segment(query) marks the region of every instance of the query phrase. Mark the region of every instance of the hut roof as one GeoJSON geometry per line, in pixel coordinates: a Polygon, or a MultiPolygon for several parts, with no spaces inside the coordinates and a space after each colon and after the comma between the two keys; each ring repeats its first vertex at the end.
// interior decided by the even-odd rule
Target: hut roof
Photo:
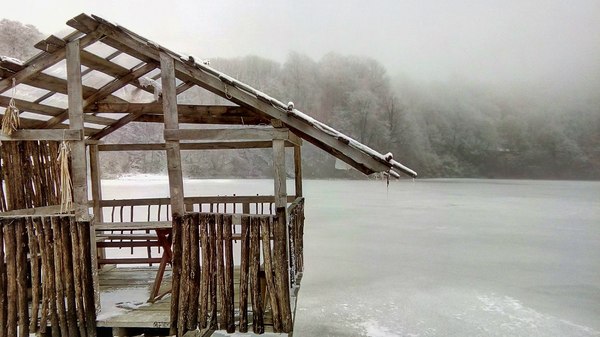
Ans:
{"type": "Polygon", "coordinates": [[[143,37],[125,28],[94,15],[81,14],[66,22],[75,30],[64,37],[51,35],[34,46],[43,51],[25,63],[5,56],[0,59],[0,107],[8,107],[11,96],[15,101],[16,105],[21,111],[21,127],[29,129],[68,129],[67,88],[65,60],[67,43],[79,39],[81,54],[85,136],[89,139],[98,140],[131,122],[162,122],[162,104],[155,102],[160,93],[160,53],[166,53],[174,59],[178,95],[197,85],[236,104],[231,106],[178,105],[180,123],[212,124],[234,124],[257,125],[279,120],[295,134],[347,163],[363,173],[388,172],[398,177],[396,170],[414,177],[417,173],[394,160],[390,154],[384,155],[349,137],[287,104],[283,103],[256,89],[214,69],[201,60],[174,52],[143,37]]]}

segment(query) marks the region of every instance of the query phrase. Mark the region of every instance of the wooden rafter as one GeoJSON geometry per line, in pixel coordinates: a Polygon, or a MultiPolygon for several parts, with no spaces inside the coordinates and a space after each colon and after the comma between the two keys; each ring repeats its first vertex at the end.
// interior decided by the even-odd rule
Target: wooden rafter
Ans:
{"type": "MultiPolygon", "coordinates": [[[[57,63],[66,57],[66,52],[65,48],[60,48],[51,53],[43,53],[34,58],[32,61],[25,64],[23,69],[6,78],[0,80],[0,93],[4,92],[12,87],[14,78],[15,83],[19,84],[36,75],[42,73],[40,72],[57,63]]],[[[97,40],[97,34],[92,33],[81,38],[80,43],[82,48],[97,40]]]]}
{"type": "MultiPolygon", "coordinates": [[[[282,121],[296,133],[315,145],[349,164],[365,174],[390,170],[391,164],[376,159],[364,152],[351,146],[342,140],[337,139],[309,125],[304,121],[293,117],[269,103],[248,92],[226,83],[214,75],[200,69],[196,66],[184,62],[175,54],[175,67],[177,77],[185,81],[191,81],[208,90],[237,104],[242,105],[269,116],[282,121]]],[[[98,17],[94,17],[99,24],[96,29],[106,36],[104,42],[108,44],[115,42],[124,45],[129,49],[148,58],[158,60],[159,48],[163,52],[164,48],[157,47],[148,41],[132,35],[98,17]]]]}
{"type": "MultiPolygon", "coordinates": [[[[125,86],[131,81],[136,79],[151,71],[156,68],[156,64],[150,63],[141,66],[131,71],[126,75],[108,83],[88,97],[83,100],[83,108],[98,101],[108,96],[117,90],[125,86]]],[[[63,113],[51,119],[46,123],[45,127],[51,127],[67,119],[68,115],[68,111],[64,111],[63,113]]]]}

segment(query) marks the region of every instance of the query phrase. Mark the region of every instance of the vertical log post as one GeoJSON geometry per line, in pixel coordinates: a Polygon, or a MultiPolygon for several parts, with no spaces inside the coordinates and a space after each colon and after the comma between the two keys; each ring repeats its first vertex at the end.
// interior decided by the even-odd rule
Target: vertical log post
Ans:
{"type": "Polygon", "coordinates": [[[6,219],[0,219],[0,281],[0,337],[7,337],[7,289],[6,285],[7,281],[5,257],[4,251],[6,246],[5,244],[4,235],[5,223],[6,219]]]}
{"type": "Polygon", "coordinates": [[[65,299],[63,284],[63,268],[62,257],[63,253],[62,244],[62,233],[60,229],[60,219],[54,216],[50,218],[52,233],[54,242],[54,256],[51,256],[55,266],[55,274],[53,275],[56,287],[55,299],[59,321],[59,325],[62,336],[68,335],[68,330],[66,316],[66,308],[64,299],[65,299]]]}
{"type": "Polygon", "coordinates": [[[178,331],[178,335],[183,336],[187,330],[187,326],[189,313],[189,306],[190,272],[190,260],[191,256],[190,251],[190,240],[189,236],[190,232],[190,222],[191,218],[183,215],[178,222],[182,227],[180,233],[182,251],[181,258],[181,270],[179,284],[180,282],[179,290],[178,331]]]}
{"type": "Polygon", "coordinates": [[[250,216],[246,214],[241,217],[241,252],[240,273],[239,296],[239,331],[245,333],[248,331],[247,305],[248,301],[248,283],[249,261],[249,236],[250,216]]]}
{"type": "Polygon", "coordinates": [[[301,146],[297,145],[295,146],[294,147],[294,162],[295,184],[295,194],[296,198],[303,196],[302,177],[302,161],[301,146]]]}
{"type": "Polygon", "coordinates": [[[7,286],[7,315],[8,313],[7,322],[7,336],[17,336],[17,294],[16,273],[17,275],[16,266],[16,256],[15,227],[12,219],[5,224],[5,245],[6,255],[5,253],[7,274],[6,280],[7,286]]]}
{"type": "Polygon", "coordinates": [[[77,331],[76,300],[75,285],[74,281],[72,252],[73,248],[70,236],[70,217],[62,217],[61,220],[62,244],[63,248],[63,255],[62,257],[65,268],[63,277],[64,279],[67,302],[67,317],[69,336],[77,336],[78,332],[77,331]]]}
{"type": "Polygon", "coordinates": [[[260,279],[259,275],[260,269],[260,217],[255,216],[251,218],[250,235],[250,286],[252,293],[253,327],[253,332],[256,334],[260,334],[264,333],[264,325],[263,308],[260,279]]]}
{"type": "MultiPolygon", "coordinates": [[[[287,215],[287,198],[286,181],[285,158],[285,145],[283,139],[273,139],[274,190],[277,218],[277,222],[274,223],[273,234],[274,232],[274,258],[275,280],[281,313],[282,327],[282,331],[288,334],[292,329],[292,322],[290,302],[289,265],[288,238],[287,215]]],[[[273,123],[275,126],[279,123],[273,123]]]]}
{"type": "Polygon", "coordinates": [[[27,277],[28,270],[27,257],[27,253],[26,251],[28,244],[25,221],[24,217],[23,218],[15,219],[16,231],[16,248],[17,246],[16,256],[18,296],[19,333],[19,337],[29,337],[29,317],[27,277]]]}
{"type": "Polygon", "coordinates": [[[207,327],[208,299],[210,276],[210,265],[208,235],[208,214],[200,214],[199,222],[201,246],[202,263],[201,270],[201,283],[198,319],[199,321],[199,328],[203,329],[207,327]]]}
{"type": "Polygon", "coordinates": [[[228,317],[227,304],[228,299],[226,295],[225,284],[224,259],[223,226],[223,214],[218,214],[215,216],[216,220],[216,248],[217,276],[219,293],[220,311],[220,319],[219,324],[221,330],[224,330],[227,324],[228,317]]]}
{"type": "Polygon", "coordinates": [[[274,332],[280,332],[282,328],[279,304],[276,292],[275,282],[273,278],[273,266],[271,248],[270,230],[272,222],[272,217],[267,218],[261,218],[261,230],[264,264],[265,278],[267,287],[266,287],[271,307],[272,317],[274,332]]]}
{"type": "Polygon", "coordinates": [[[181,238],[181,232],[182,226],[181,224],[182,218],[178,215],[173,218],[172,239],[172,251],[173,255],[172,264],[172,295],[170,311],[170,316],[171,323],[170,330],[170,334],[173,335],[177,334],[179,314],[179,290],[180,286],[181,264],[182,245],[181,238]]]}
{"type": "MultiPolygon", "coordinates": [[[[31,259],[31,290],[32,294],[31,315],[29,330],[33,332],[37,330],[40,298],[40,288],[41,282],[39,268],[39,247],[36,234],[34,229],[32,219],[27,217],[26,223],[28,238],[29,248],[31,259]]],[[[1,239],[0,241],[0,247],[2,247],[1,239]]],[[[4,261],[1,257],[0,261],[4,261]]]]}
{"type": "Polygon", "coordinates": [[[194,213],[190,215],[186,215],[186,221],[190,221],[190,234],[189,238],[190,244],[190,252],[191,256],[190,261],[191,266],[190,285],[189,297],[190,297],[189,309],[188,330],[194,330],[198,325],[198,309],[199,303],[198,299],[199,295],[200,280],[199,247],[200,242],[199,237],[199,213],[194,213]]]}
{"type": "Polygon", "coordinates": [[[225,277],[225,296],[228,300],[227,305],[227,320],[225,329],[229,333],[235,332],[234,298],[234,273],[233,275],[234,267],[233,251],[232,240],[232,215],[228,215],[224,217],[224,229],[225,251],[225,271],[224,269],[225,277]]]}
{"type": "Polygon", "coordinates": [[[217,329],[217,271],[216,227],[216,218],[214,214],[210,214],[209,217],[208,227],[209,239],[209,243],[210,269],[209,273],[210,277],[210,285],[209,289],[210,293],[210,316],[209,327],[212,331],[217,329]]]}

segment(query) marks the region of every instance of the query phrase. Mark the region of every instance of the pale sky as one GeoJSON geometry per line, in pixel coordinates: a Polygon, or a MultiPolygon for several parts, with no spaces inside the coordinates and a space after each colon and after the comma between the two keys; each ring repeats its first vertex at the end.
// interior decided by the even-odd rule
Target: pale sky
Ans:
{"type": "Polygon", "coordinates": [[[304,53],[317,60],[329,52],[368,56],[380,61],[392,76],[401,75],[417,80],[450,81],[457,78],[488,83],[531,83],[560,82],[567,86],[588,81],[600,84],[600,1],[596,0],[505,0],[501,1],[483,0],[460,1],[442,0],[409,0],[363,1],[349,0],[222,1],[86,0],[15,0],[4,4],[0,17],[33,24],[46,34],[54,33],[66,27],[65,22],[79,13],[95,14],[122,25],[173,50],[203,58],[243,56],[253,54],[283,62],[290,51],[304,53]]]}

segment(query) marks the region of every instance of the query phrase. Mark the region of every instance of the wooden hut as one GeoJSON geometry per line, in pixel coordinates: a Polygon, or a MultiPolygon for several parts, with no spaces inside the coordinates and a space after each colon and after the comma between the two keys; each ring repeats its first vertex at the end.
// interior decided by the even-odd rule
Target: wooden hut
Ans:
{"type": "Polygon", "coordinates": [[[25,63],[2,57],[0,74],[0,111],[5,119],[0,148],[2,186],[0,196],[0,337],[24,336],[36,332],[50,336],[128,335],[151,330],[156,334],[207,335],[214,331],[292,334],[296,299],[303,270],[304,199],[302,192],[301,144],[306,140],[365,174],[384,172],[397,177],[399,171],[414,177],[415,173],[387,155],[383,155],[299,111],[190,57],[182,56],[100,17],[81,14],[66,23],[75,30],[63,37],[51,36],[35,45],[41,52],[25,63]],[[272,148],[274,171],[273,195],[203,197],[187,195],[182,176],[180,151],[188,150],[272,148]],[[103,200],[99,164],[101,151],[166,151],[170,198],[103,200]],[[164,123],[164,142],[149,144],[107,144],[102,139],[130,122],[164,123]],[[211,106],[177,104],[177,96],[196,85],[230,101],[233,105],[211,106]],[[123,313],[107,314],[112,309],[101,305],[103,297],[117,289],[125,296],[123,313]],[[294,156],[295,192],[286,191],[285,148],[291,148],[294,156]],[[114,248],[147,249],[147,256],[110,258],[104,252],[114,248]],[[151,99],[133,101],[122,94],[125,87],[147,92],[151,99]],[[129,289],[148,289],[142,298],[129,289]],[[218,127],[198,128],[198,124],[212,124],[218,127]],[[146,264],[145,268],[131,268],[130,264],[146,264]],[[20,125],[14,124],[16,115],[20,115],[20,125]],[[195,126],[179,129],[180,123],[195,126]],[[111,54],[97,53],[108,48],[111,54]]]}

